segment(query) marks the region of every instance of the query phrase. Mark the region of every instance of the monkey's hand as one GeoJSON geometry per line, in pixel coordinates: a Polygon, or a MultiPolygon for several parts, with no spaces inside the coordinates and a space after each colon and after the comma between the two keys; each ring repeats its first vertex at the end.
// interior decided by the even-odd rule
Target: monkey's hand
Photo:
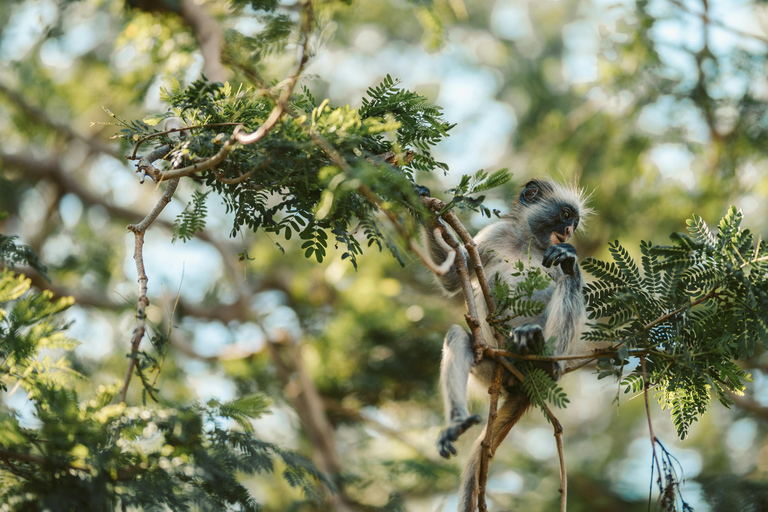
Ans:
{"type": "Polygon", "coordinates": [[[447,459],[456,454],[457,452],[453,444],[464,432],[474,425],[480,423],[481,419],[479,415],[472,415],[459,418],[452,418],[451,425],[447,428],[441,431],[439,435],[437,444],[439,453],[442,457],[447,459]]]}
{"type": "Polygon", "coordinates": [[[554,265],[560,265],[564,274],[572,276],[577,274],[576,265],[578,257],[575,249],[571,244],[565,243],[549,246],[544,255],[543,266],[549,268],[554,265]]]}

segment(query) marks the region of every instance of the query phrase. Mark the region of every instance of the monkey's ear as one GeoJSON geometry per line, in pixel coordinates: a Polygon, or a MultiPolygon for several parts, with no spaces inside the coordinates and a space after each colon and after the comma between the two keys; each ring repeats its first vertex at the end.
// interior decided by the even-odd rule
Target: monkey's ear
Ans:
{"type": "Polygon", "coordinates": [[[524,189],[519,197],[519,202],[525,204],[529,205],[535,203],[538,199],[539,191],[539,187],[538,183],[534,180],[527,183],[524,189]]]}

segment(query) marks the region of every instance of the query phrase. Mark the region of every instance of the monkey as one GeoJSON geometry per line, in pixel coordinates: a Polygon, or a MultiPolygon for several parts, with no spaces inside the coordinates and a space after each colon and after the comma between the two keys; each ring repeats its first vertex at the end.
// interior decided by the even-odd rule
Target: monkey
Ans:
{"type": "MultiPolygon", "coordinates": [[[[524,278],[513,276],[514,266],[519,260],[532,267],[538,265],[553,278],[548,288],[533,293],[532,299],[547,304],[538,318],[517,318],[511,321],[513,343],[518,353],[540,353],[546,340],[555,337],[554,356],[571,355],[580,352],[581,334],[586,322],[586,312],[582,289],[583,283],[575,248],[568,242],[589,212],[583,193],[575,187],[535,178],[527,183],[509,212],[498,221],[482,229],[474,238],[487,279],[504,279],[513,290],[517,281],[524,278]]],[[[485,360],[476,365],[474,361],[473,336],[459,325],[453,325],[445,335],[440,372],[440,386],[443,398],[447,427],[440,432],[437,443],[440,456],[449,458],[457,453],[453,443],[472,426],[481,422],[480,415],[470,415],[467,406],[467,388],[470,378],[486,388],[490,388],[495,368],[494,362],[485,360]]],[[[499,406],[493,428],[493,452],[531,405],[520,385],[503,385],[500,393],[504,403],[499,406]]],[[[479,467],[484,429],[475,443],[469,460],[463,472],[459,492],[459,512],[473,512],[477,505],[479,467]]],[[[491,346],[497,346],[491,325],[487,321],[488,311],[471,265],[467,265],[473,280],[475,300],[484,341],[491,346]]],[[[455,264],[446,274],[438,277],[439,284],[447,294],[454,294],[462,288],[455,264]]],[[[429,252],[434,261],[444,261],[448,254],[435,239],[434,229],[428,229],[429,252]]],[[[562,361],[552,363],[550,374],[557,381],[565,369],[562,361]]],[[[433,227],[442,222],[435,217],[433,227]]],[[[503,318],[506,312],[495,312],[503,318]]]]}

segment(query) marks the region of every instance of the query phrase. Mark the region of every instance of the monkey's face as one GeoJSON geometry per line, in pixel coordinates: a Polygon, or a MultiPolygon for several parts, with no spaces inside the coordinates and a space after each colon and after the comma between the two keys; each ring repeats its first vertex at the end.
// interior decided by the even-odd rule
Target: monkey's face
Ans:
{"type": "Polygon", "coordinates": [[[573,235],[578,227],[579,223],[579,216],[578,209],[573,205],[568,203],[555,201],[549,203],[539,204],[535,211],[530,216],[530,229],[535,238],[544,250],[550,246],[567,242],[573,235]]]}
{"type": "Polygon", "coordinates": [[[580,193],[576,190],[543,180],[532,180],[526,184],[524,189],[519,197],[518,206],[527,222],[531,234],[541,249],[545,250],[553,245],[565,243],[571,238],[579,226],[580,218],[580,208],[583,203],[580,193]]]}

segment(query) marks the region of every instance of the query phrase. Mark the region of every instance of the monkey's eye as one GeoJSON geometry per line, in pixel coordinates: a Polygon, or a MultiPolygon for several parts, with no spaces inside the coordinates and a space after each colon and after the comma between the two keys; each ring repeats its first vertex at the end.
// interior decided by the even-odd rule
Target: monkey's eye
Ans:
{"type": "Polygon", "coordinates": [[[568,220],[572,217],[572,213],[570,209],[571,208],[565,207],[562,210],[562,216],[563,220],[568,220]]]}

